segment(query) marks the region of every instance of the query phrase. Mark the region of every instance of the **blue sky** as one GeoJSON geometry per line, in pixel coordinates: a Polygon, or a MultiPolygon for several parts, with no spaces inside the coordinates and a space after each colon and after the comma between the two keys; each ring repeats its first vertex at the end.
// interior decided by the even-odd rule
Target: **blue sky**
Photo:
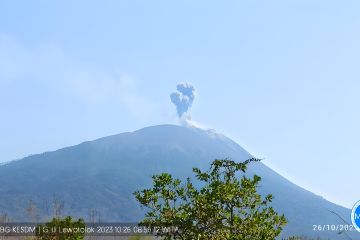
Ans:
{"type": "Polygon", "coordinates": [[[176,111],[168,95],[174,91],[177,83],[186,81],[196,85],[197,95],[191,112],[194,120],[229,136],[284,176],[301,186],[343,206],[351,207],[360,197],[360,188],[356,186],[360,152],[360,93],[360,18],[358,1],[137,1],[36,1],[0,0],[0,161],[6,161],[126,131],[131,131],[154,124],[177,123],[176,111]]]}

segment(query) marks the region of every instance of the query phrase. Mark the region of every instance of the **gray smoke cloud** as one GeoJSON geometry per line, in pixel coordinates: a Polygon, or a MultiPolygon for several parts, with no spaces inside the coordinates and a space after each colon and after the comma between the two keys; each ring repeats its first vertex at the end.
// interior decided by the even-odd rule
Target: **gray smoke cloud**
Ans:
{"type": "Polygon", "coordinates": [[[177,91],[179,92],[175,92],[170,95],[171,100],[174,104],[176,107],[179,118],[182,118],[184,114],[188,116],[188,111],[192,104],[195,98],[195,87],[188,83],[181,83],[177,85],[177,91]]]}

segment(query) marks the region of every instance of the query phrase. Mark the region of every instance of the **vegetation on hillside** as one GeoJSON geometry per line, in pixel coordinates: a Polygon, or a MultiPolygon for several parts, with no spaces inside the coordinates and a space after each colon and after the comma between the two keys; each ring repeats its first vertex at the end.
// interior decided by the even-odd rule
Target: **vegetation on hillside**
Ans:
{"type": "Polygon", "coordinates": [[[81,219],[75,220],[71,219],[73,218],[69,216],[63,219],[59,218],[54,218],[49,222],[43,225],[38,225],[36,233],[36,239],[43,240],[81,240],[85,238],[85,233],[81,231],[74,231],[77,229],[85,229],[85,222],[81,219]],[[65,229],[69,229],[69,231],[64,231],[65,229]]]}

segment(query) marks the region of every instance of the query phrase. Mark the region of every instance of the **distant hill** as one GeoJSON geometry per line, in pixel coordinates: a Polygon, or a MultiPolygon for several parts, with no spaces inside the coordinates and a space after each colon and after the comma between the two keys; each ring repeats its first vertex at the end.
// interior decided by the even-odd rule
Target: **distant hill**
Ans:
{"type": "MultiPolygon", "coordinates": [[[[0,166],[0,213],[6,213],[16,220],[21,221],[30,220],[29,214],[26,210],[30,200],[36,204],[41,216],[49,216],[53,215],[52,206],[54,198],[65,202],[62,213],[89,219],[89,213],[95,209],[100,213],[101,221],[108,221],[127,222],[140,220],[144,213],[135,200],[132,193],[136,190],[151,186],[151,175],[165,171],[183,179],[188,176],[192,176],[192,167],[208,168],[211,161],[216,158],[231,158],[238,161],[242,161],[252,157],[249,153],[236,143],[228,138],[213,131],[208,131],[171,125],[162,125],[145,128],[134,132],[124,133],[107,137],[51,152],[35,155],[5,164],[0,166]]],[[[273,205],[278,211],[285,214],[289,221],[282,236],[298,235],[315,236],[334,239],[350,239],[333,231],[325,231],[321,232],[313,231],[313,225],[344,224],[340,219],[328,210],[334,211],[348,221],[350,214],[350,210],[334,204],[292,183],[278,174],[262,163],[254,163],[247,173],[260,175],[263,179],[259,191],[264,194],[272,193],[275,198],[273,205]]],[[[353,232],[353,238],[360,239],[359,235],[353,232]]]]}

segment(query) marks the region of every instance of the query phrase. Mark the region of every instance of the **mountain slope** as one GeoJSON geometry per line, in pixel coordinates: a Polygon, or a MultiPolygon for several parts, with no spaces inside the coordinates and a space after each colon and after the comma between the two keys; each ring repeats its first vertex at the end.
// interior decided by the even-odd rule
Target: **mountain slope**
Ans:
{"type": "MultiPolygon", "coordinates": [[[[144,213],[139,207],[131,194],[136,190],[151,186],[151,175],[165,171],[181,178],[192,176],[191,167],[208,168],[211,161],[216,158],[231,158],[238,161],[244,161],[252,156],[233,141],[223,136],[210,131],[169,125],[162,125],[142,129],[134,132],[111,136],[54,151],[32,156],[0,166],[0,212],[7,213],[15,219],[20,220],[26,220],[26,208],[30,200],[37,204],[40,215],[52,215],[51,204],[55,197],[66,203],[62,213],[88,218],[90,210],[96,209],[101,215],[102,221],[109,221],[126,222],[140,220],[144,213]]],[[[289,219],[289,223],[284,232],[284,236],[289,235],[302,235],[328,237],[334,239],[347,239],[342,236],[330,231],[320,232],[313,231],[313,225],[344,224],[328,210],[335,211],[346,219],[351,214],[349,210],[331,203],[320,197],[299,187],[285,179],[262,163],[256,163],[250,167],[249,174],[259,174],[263,179],[259,191],[264,194],[271,193],[275,196],[274,207],[289,219]]]]}

